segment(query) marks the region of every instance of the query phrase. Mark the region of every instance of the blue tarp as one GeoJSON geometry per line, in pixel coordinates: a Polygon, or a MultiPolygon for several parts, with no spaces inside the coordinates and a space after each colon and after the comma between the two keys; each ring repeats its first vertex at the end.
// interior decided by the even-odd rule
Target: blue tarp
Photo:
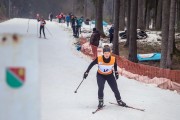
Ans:
{"type": "MultiPolygon", "coordinates": [[[[103,23],[103,26],[107,26],[109,24],[107,22],[103,21],[102,25],[103,23]]],[[[95,21],[92,21],[92,24],[95,24],[95,21]]]]}
{"type": "Polygon", "coordinates": [[[142,57],[142,55],[147,55],[145,54],[137,54],[138,61],[142,62],[143,61],[159,61],[161,58],[161,53],[153,53],[153,55],[149,57],[142,57]]]}

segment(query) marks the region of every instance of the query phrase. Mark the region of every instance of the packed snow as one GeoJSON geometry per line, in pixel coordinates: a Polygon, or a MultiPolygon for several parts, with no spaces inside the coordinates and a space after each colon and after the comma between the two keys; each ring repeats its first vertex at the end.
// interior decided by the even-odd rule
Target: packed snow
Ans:
{"type": "Polygon", "coordinates": [[[91,70],[86,80],[82,84],[77,93],[74,93],[74,91],[82,80],[83,74],[87,68],[91,61],[92,60],[86,60],[84,56],[79,53],[73,45],[74,37],[73,39],[72,34],[64,25],[54,22],[47,22],[45,31],[48,39],[39,39],[37,36],[37,21],[31,19],[29,22],[29,30],[27,34],[28,19],[13,19],[0,24],[1,32],[10,33],[16,32],[17,33],[28,37],[34,39],[38,40],[39,50],[39,75],[41,99],[41,120],[179,120],[180,118],[180,95],[174,92],[167,90],[163,90],[151,85],[144,84],[131,79],[126,78],[121,76],[117,81],[119,89],[121,94],[122,100],[126,102],[128,105],[139,108],[145,109],[145,112],[135,110],[121,107],[109,104],[109,102],[116,102],[114,95],[107,83],[104,90],[104,102],[106,106],[103,110],[93,114],[92,113],[97,107],[98,103],[97,92],[98,88],[97,87],[96,78],[97,66],[94,66],[91,70]],[[8,26],[9,29],[5,31],[1,28],[5,28],[8,26]],[[51,32],[52,36],[48,33],[47,29],[51,32]]]}

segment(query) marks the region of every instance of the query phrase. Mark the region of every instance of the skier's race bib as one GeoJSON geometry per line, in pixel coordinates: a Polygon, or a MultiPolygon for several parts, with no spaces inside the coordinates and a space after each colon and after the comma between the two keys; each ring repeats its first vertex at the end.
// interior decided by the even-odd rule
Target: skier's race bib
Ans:
{"type": "Polygon", "coordinates": [[[103,56],[99,56],[98,59],[98,73],[102,74],[107,75],[112,73],[115,61],[115,57],[111,56],[111,59],[109,63],[105,63],[103,60],[103,56]]]}
{"type": "Polygon", "coordinates": [[[103,72],[103,73],[107,74],[113,70],[113,66],[115,65],[107,65],[109,66],[105,65],[98,65],[99,71],[103,72]]]}

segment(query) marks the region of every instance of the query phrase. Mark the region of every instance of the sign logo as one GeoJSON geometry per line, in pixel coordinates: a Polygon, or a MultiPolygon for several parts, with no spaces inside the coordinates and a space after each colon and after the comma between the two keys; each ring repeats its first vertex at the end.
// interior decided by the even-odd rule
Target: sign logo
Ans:
{"type": "Polygon", "coordinates": [[[13,88],[19,88],[20,87],[24,84],[25,80],[25,69],[23,68],[14,68],[10,67],[12,68],[7,68],[6,71],[6,81],[9,86],[13,88]]]}

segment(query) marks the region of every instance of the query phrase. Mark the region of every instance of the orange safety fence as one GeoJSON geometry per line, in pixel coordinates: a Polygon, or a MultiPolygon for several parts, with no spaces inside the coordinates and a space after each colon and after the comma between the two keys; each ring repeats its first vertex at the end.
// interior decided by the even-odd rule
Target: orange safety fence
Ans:
{"type": "MultiPolygon", "coordinates": [[[[151,84],[155,84],[159,87],[165,89],[175,90],[178,92],[180,92],[180,70],[174,70],[164,69],[152,66],[145,65],[137,63],[132,62],[127,59],[117,55],[111,54],[116,57],[118,66],[119,66],[119,72],[120,74],[129,78],[133,79],[146,83],[151,84]]],[[[86,55],[93,57],[96,55],[101,53],[102,55],[102,49],[98,49],[95,45],[93,48],[91,44],[90,46],[89,44],[86,39],[87,38],[81,38],[80,42],[82,46],[81,48],[81,52],[82,52],[86,55]],[[96,49],[97,50],[92,50],[92,49],[96,49]]]]}

